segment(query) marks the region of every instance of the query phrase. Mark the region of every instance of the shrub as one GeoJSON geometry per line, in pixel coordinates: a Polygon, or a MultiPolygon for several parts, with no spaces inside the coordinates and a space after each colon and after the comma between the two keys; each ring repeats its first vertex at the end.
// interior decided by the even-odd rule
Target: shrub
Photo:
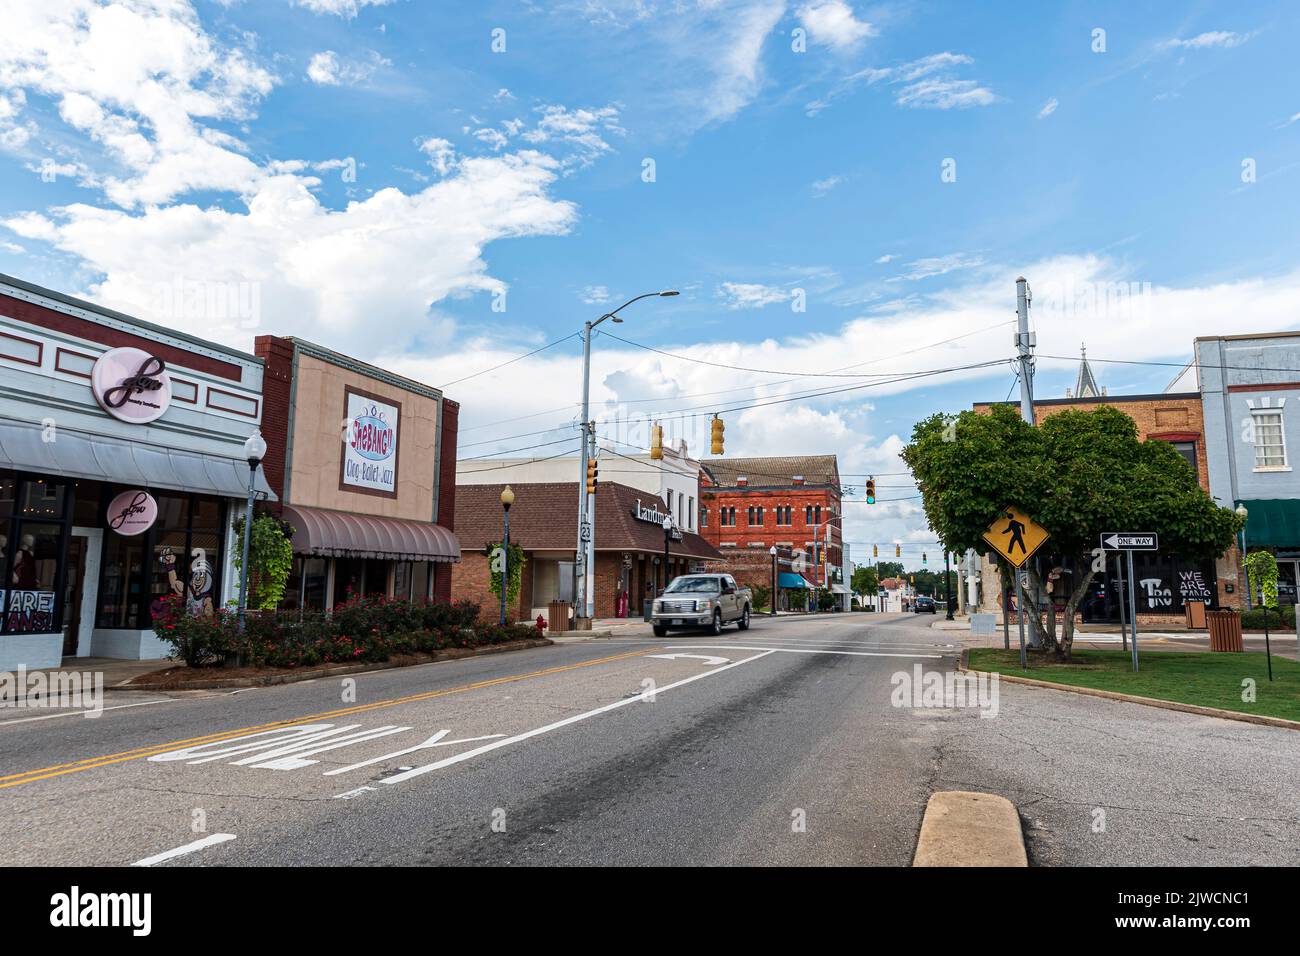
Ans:
{"type": "MultiPolygon", "coordinates": [[[[1268,610],[1268,627],[1273,628],[1280,628],[1284,626],[1293,629],[1296,625],[1295,605],[1283,605],[1268,610]]],[[[1263,629],[1265,625],[1265,617],[1263,608],[1257,607],[1241,613],[1242,628],[1255,629],[1263,629]]]]}
{"type": "Polygon", "coordinates": [[[183,600],[174,596],[161,603],[153,618],[157,635],[173,647],[172,656],[193,667],[213,666],[237,653],[245,664],[258,667],[300,667],[325,663],[385,661],[396,655],[496,644],[536,637],[539,632],[533,624],[499,625],[477,623],[480,606],[467,600],[453,604],[414,602],[375,595],[353,596],[327,613],[312,610],[281,613],[248,611],[244,631],[239,632],[237,612],[221,608],[211,618],[188,615],[183,600]]]}

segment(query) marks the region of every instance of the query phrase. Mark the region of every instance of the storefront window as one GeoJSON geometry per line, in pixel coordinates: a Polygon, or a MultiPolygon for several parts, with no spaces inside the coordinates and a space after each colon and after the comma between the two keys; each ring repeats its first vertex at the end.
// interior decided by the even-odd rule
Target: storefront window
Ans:
{"type": "Polygon", "coordinates": [[[59,520],[63,517],[64,507],[65,486],[61,483],[45,481],[44,479],[27,479],[24,484],[19,514],[25,517],[59,520]]]}
{"type": "Polygon", "coordinates": [[[411,594],[413,600],[420,602],[428,601],[432,566],[430,562],[415,562],[413,566],[411,594]]]}
{"type": "Polygon", "coordinates": [[[574,563],[570,561],[535,560],[530,562],[533,568],[533,601],[535,607],[542,607],[556,600],[572,602],[574,598],[573,583],[574,563]]]}
{"type": "Polygon", "coordinates": [[[103,575],[99,591],[99,609],[96,626],[106,628],[140,628],[139,612],[144,548],[140,540],[106,532],[104,544],[103,575]]]}
{"type": "Polygon", "coordinates": [[[0,478],[0,576],[0,605],[3,609],[0,627],[6,633],[49,633],[57,630],[61,605],[58,596],[63,570],[62,554],[66,544],[66,516],[67,488],[63,482],[9,473],[0,478]]]}

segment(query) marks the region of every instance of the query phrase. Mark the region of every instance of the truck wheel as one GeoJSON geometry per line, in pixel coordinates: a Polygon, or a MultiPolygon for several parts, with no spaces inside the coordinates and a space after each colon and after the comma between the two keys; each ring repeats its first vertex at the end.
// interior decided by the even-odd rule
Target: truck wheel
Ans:
{"type": "Polygon", "coordinates": [[[746,605],[738,622],[738,629],[742,631],[748,630],[750,626],[750,618],[751,614],[750,607],[746,605]]]}
{"type": "Polygon", "coordinates": [[[715,636],[722,634],[723,625],[722,614],[720,609],[714,611],[712,622],[709,632],[715,636]]]}
{"type": "Polygon", "coordinates": [[[668,632],[668,628],[664,626],[654,625],[653,630],[654,636],[661,638],[666,636],[668,632]]]}

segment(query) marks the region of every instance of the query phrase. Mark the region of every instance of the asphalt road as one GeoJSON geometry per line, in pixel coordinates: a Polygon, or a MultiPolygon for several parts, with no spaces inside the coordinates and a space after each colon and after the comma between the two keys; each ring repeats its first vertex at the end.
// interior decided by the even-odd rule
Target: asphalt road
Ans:
{"type": "Polygon", "coordinates": [[[908,864],[926,801],[934,789],[976,789],[1002,793],[1022,807],[1035,863],[1300,863],[1294,782],[1300,775],[1296,733],[1003,684],[991,719],[976,707],[894,706],[894,675],[951,670],[959,650],[954,633],[929,629],[931,616],[858,615],[758,620],[749,632],[602,640],[264,689],[167,697],[115,691],[100,718],[23,709],[0,714],[0,835],[9,865],[127,864],[187,848],[157,865],[523,864],[527,865],[908,864]]]}

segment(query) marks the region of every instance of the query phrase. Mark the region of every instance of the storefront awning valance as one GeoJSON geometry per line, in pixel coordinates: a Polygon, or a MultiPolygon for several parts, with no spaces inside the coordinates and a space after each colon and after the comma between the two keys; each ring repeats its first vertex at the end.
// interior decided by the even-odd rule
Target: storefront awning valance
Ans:
{"type": "Polygon", "coordinates": [[[1241,501],[1249,513],[1245,528],[1245,540],[1248,547],[1300,548],[1300,499],[1259,499],[1241,501]]]}
{"type": "Polygon", "coordinates": [[[294,553],[334,557],[349,557],[449,562],[459,561],[461,552],[458,540],[453,532],[434,523],[350,513],[299,506],[285,506],[282,518],[294,528],[292,543],[294,553]]]}
{"type": "Polygon", "coordinates": [[[851,593],[849,589],[845,585],[838,583],[832,583],[830,588],[833,593],[841,595],[846,595],[851,593]]]}
{"type": "MultiPolygon", "coordinates": [[[[0,423],[0,467],[53,476],[89,479],[135,486],[150,490],[168,490],[245,499],[248,489],[248,466],[245,460],[167,448],[161,446],[83,433],[68,429],[57,429],[50,435],[38,424],[10,421],[0,423]]],[[[256,489],[265,500],[276,500],[259,467],[256,477],[256,489]]]]}
{"type": "Polygon", "coordinates": [[[807,589],[810,587],[807,581],[800,575],[790,572],[780,572],[778,579],[780,588],[794,588],[807,589]]]}

